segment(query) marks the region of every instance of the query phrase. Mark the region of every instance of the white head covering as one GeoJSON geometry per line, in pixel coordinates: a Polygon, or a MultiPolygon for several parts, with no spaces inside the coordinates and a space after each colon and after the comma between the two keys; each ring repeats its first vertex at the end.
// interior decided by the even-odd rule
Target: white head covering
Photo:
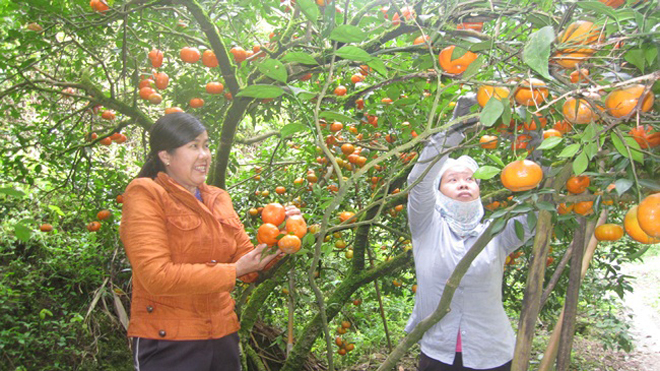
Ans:
{"type": "Polygon", "coordinates": [[[478,235],[476,228],[479,224],[484,214],[483,206],[479,198],[472,201],[461,201],[455,200],[443,194],[439,189],[442,177],[446,171],[453,167],[462,166],[467,168],[474,172],[478,169],[478,165],[475,160],[468,156],[464,155],[456,159],[447,159],[443,165],[435,181],[436,197],[436,208],[448,224],[451,230],[457,235],[462,237],[478,235]]]}

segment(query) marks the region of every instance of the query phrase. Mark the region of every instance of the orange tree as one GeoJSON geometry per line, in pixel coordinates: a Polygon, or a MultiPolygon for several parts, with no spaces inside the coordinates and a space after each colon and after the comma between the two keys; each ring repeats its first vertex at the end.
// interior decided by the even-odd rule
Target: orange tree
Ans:
{"type": "MultiPolygon", "coordinates": [[[[562,289],[566,296],[560,342],[550,342],[543,367],[557,360],[558,369],[568,368],[583,262],[588,262],[595,246],[590,240],[596,225],[657,189],[659,131],[654,97],[658,79],[657,34],[659,12],[654,0],[611,5],[598,2],[447,2],[351,1],[337,2],[302,0],[227,2],[183,0],[91,1],[59,0],[4,4],[0,99],[7,123],[2,129],[2,176],[8,198],[32,184],[48,184],[48,197],[63,191],[79,195],[70,200],[73,209],[99,206],[86,214],[93,215],[120,194],[144,156],[144,134],[163,113],[184,111],[197,115],[207,126],[216,153],[208,183],[229,189],[250,233],[257,234],[259,208],[272,201],[297,203],[315,230],[303,238],[303,248],[237,293],[246,363],[255,367],[263,362],[256,350],[263,345],[252,337],[260,313],[267,312],[276,287],[288,276],[289,330],[288,353],[282,369],[298,371],[319,339],[331,369],[336,345],[346,355],[352,344],[336,340],[332,328],[357,290],[377,280],[401,286],[400,272],[413,266],[405,215],[406,177],[425,139],[451,125],[450,114],[458,96],[475,91],[479,101],[470,114],[482,123],[454,152],[470,154],[480,161],[483,199],[492,211],[492,227],[451,278],[457,283],[478,250],[510,215],[525,213],[538,231],[529,248],[514,369],[527,370],[536,321],[543,305],[570,260],[569,280],[562,289]],[[508,162],[527,157],[543,166],[543,183],[521,192],[516,177],[507,180],[517,192],[508,191],[496,177],[508,162]],[[570,176],[588,176],[592,181],[581,194],[569,194],[566,184],[570,176]],[[314,310],[300,314],[295,303],[314,310]],[[561,264],[545,266],[555,256],[561,264]]],[[[452,297],[449,290],[436,314],[402,341],[381,368],[390,368],[427,328],[440,318],[452,297]]],[[[619,254],[639,257],[644,251],[640,244],[658,242],[635,225],[636,214],[625,225],[631,239],[619,254]]],[[[26,218],[12,225],[17,239],[28,242],[37,220],[26,218]]],[[[54,227],[67,233],[91,221],[72,213],[54,227]]],[[[115,300],[116,315],[121,318],[126,301],[115,300]]],[[[129,287],[114,280],[103,284],[129,287]]]]}

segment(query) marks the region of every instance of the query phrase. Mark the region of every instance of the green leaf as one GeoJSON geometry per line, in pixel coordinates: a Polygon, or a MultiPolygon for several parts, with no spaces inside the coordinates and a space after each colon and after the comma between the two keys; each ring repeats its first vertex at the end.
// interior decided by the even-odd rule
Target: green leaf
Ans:
{"type": "Polygon", "coordinates": [[[494,221],[494,226],[491,233],[494,234],[495,234],[501,231],[506,226],[506,222],[505,220],[500,218],[494,221]]]}
{"type": "Polygon", "coordinates": [[[550,149],[551,149],[555,147],[560,144],[563,140],[563,138],[561,137],[550,137],[545,139],[544,139],[537,149],[541,150],[550,149]]]}
{"type": "Polygon", "coordinates": [[[623,179],[618,179],[614,182],[616,191],[619,196],[623,195],[624,193],[632,187],[634,183],[633,181],[628,179],[622,178],[623,179]]]}
{"type": "MultiPolygon", "coordinates": [[[[537,218],[536,213],[532,212],[531,212],[527,214],[527,220],[528,224],[527,226],[529,230],[534,230],[537,224],[537,218]]],[[[545,202],[540,202],[536,205],[540,207],[540,204],[549,204],[551,208],[552,209],[548,211],[554,211],[555,209],[553,205],[549,203],[545,202]]]]}
{"type": "Polygon", "coordinates": [[[580,145],[576,143],[575,143],[565,147],[562,151],[558,156],[559,157],[572,157],[579,151],[580,147],[580,145]]]}
{"type": "Polygon", "coordinates": [[[616,12],[610,7],[606,5],[601,2],[595,1],[577,1],[576,4],[581,8],[587,10],[592,11],[598,14],[606,15],[614,19],[614,20],[618,20],[616,12]]]}
{"type": "Polygon", "coordinates": [[[590,142],[585,145],[584,150],[590,161],[596,155],[598,151],[598,146],[596,142],[590,142]]]}
{"type": "Polygon", "coordinates": [[[309,21],[316,25],[317,24],[317,20],[319,16],[319,11],[318,7],[314,1],[310,0],[298,0],[296,3],[300,8],[302,12],[309,21]]]}
{"type": "Polygon", "coordinates": [[[517,220],[514,220],[514,227],[516,235],[520,241],[523,241],[525,236],[523,224],[517,220]]]}
{"type": "Polygon", "coordinates": [[[485,155],[497,164],[501,166],[502,168],[506,166],[505,165],[501,158],[495,155],[491,154],[489,154],[485,155]]]}
{"type": "Polygon", "coordinates": [[[489,166],[485,165],[487,166],[482,166],[478,168],[476,172],[473,175],[474,178],[479,179],[490,179],[499,174],[501,170],[497,167],[489,166]]]}
{"type": "Polygon", "coordinates": [[[631,49],[624,55],[624,59],[628,62],[634,65],[644,74],[646,60],[644,50],[642,49],[631,49]]]}
{"type": "Polygon", "coordinates": [[[549,74],[548,65],[550,54],[550,48],[555,38],[555,34],[552,26],[546,26],[530,35],[529,41],[527,43],[524,48],[523,55],[523,60],[527,65],[546,79],[551,79],[549,74]]]}
{"type": "Polygon", "coordinates": [[[39,316],[41,320],[44,320],[48,315],[48,317],[52,317],[53,315],[53,313],[49,310],[44,308],[39,312],[39,316]]]}
{"type": "Polygon", "coordinates": [[[554,205],[552,203],[544,201],[540,201],[536,203],[537,208],[541,210],[551,211],[555,211],[556,209],[554,205]]]}
{"type": "Polygon", "coordinates": [[[341,25],[334,29],[333,29],[329,37],[335,41],[346,43],[358,43],[364,41],[368,35],[362,29],[352,25],[341,25]]]}
{"type": "Polygon", "coordinates": [[[319,118],[323,118],[335,121],[346,122],[353,122],[357,121],[354,118],[338,113],[330,111],[324,111],[319,114],[319,118]]]}
{"type": "Polygon", "coordinates": [[[482,124],[487,127],[494,125],[497,120],[502,114],[504,109],[503,105],[500,100],[494,98],[489,100],[483,109],[480,114],[480,120],[482,124]]]}
{"type": "Polygon", "coordinates": [[[48,208],[55,212],[59,215],[61,216],[65,216],[65,215],[61,209],[58,206],[54,205],[48,205],[48,208]]]}
{"type": "Polygon", "coordinates": [[[318,65],[317,61],[307,53],[301,52],[290,52],[281,57],[281,61],[286,63],[291,62],[303,64],[308,65],[318,65]]]}
{"type": "Polygon", "coordinates": [[[280,130],[281,137],[284,138],[288,137],[298,132],[304,131],[307,130],[307,126],[302,124],[295,123],[291,123],[286,125],[280,130]]]}
{"type": "Polygon", "coordinates": [[[247,97],[263,99],[266,98],[275,98],[280,96],[284,94],[284,90],[278,86],[270,85],[257,84],[255,85],[250,85],[239,91],[237,95],[239,97],[247,97]]]}
{"type": "Polygon", "coordinates": [[[12,188],[8,188],[4,187],[6,188],[0,188],[0,193],[15,197],[24,197],[25,195],[25,193],[19,190],[12,188]]]}
{"type": "Polygon", "coordinates": [[[15,224],[14,225],[14,233],[18,239],[19,239],[24,242],[26,242],[29,240],[32,233],[32,230],[25,226],[19,223],[15,224]]]}
{"type": "Polygon", "coordinates": [[[360,47],[350,46],[344,46],[336,51],[336,55],[344,59],[356,61],[369,62],[374,58],[360,47]]]}
{"type": "Polygon", "coordinates": [[[477,52],[485,50],[490,50],[493,46],[493,42],[489,40],[485,41],[484,41],[477,43],[471,44],[468,51],[477,52]]]}
{"type": "Polygon", "coordinates": [[[463,74],[463,78],[468,78],[479,72],[479,71],[481,67],[484,63],[486,57],[483,55],[479,55],[476,60],[469,64],[466,70],[465,70],[463,74]]]}
{"type": "Polygon", "coordinates": [[[383,61],[377,58],[373,58],[367,62],[367,65],[382,76],[386,77],[387,73],[387,70],[385,65],[383,61]]]}
{"type": "Polygon", "coordinates": [[[573,171],[576,176],[582,174],[588,167],[589,162],[588,157],[585,152],[581,152],[577,157],[573,163],[573,171]]]}
{"type": "Polygon", "coordinates": [[[648,65],[652,65],[654,62],[658,54],[658,48],[659,47],[656,46],[652,47],[648,47],[645,49],[645,53],[646,61],[648,65]]]}
{"type": "Polygon", "coordinates": [[[612,132],[610,137],[615,147],[620,154],[625,157],[630,159],[627,148],[629,148],[632,155],[632,159],[638,162],[643,163],[643,153],[639,151],[640,147],[638,143],[631,137],[627,136],[624,137],[626,142],[625,144],[621,141],[616,133],[612,132]]]}
{"type": "Polygon", "coordinates": [[[268,77],[280,82],[286,83],[288,75],[287,71],[283,63],[278,60],[274,59],[267,59],[258,66],[258,70],[268,77]]]}

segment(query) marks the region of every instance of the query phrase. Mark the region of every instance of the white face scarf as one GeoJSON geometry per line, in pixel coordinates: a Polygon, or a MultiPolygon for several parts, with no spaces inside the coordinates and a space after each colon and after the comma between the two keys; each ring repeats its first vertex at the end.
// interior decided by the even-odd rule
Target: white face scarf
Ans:
{"type": "Polygon", "coordinates": [[[484,210],[480,199],[466,202],[455,200],[443,194],[439,189],[441,180],[444,173],[449,169],[456,166],[463,166],[475,172],[478,168],[477,162],[468,156],[462,156],[457,159],[447,159],[440,172],[435,182],[435,189],[437,190],[436,203],[436,208],[448,224],[451,230],[460,237],[475,236],[479,235],[475,228],[479,225],[484,214],[484,210]]]}

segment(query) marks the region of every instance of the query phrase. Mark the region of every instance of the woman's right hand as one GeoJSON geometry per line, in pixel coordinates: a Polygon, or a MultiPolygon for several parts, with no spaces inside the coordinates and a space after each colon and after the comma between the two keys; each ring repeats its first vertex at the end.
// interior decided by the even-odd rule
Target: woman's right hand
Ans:
{"type": "Polygon", "coordinates": [[[268,246],[265,244],[259,244],[256,248],[243,256],[235,263],[236,269],[236,276],[239,277],[249,273],[263,270],[266,265],[279,256],[284,254],[279,251],[275,253],[267,255],[263,255],[264,249],[268,246]]]}

